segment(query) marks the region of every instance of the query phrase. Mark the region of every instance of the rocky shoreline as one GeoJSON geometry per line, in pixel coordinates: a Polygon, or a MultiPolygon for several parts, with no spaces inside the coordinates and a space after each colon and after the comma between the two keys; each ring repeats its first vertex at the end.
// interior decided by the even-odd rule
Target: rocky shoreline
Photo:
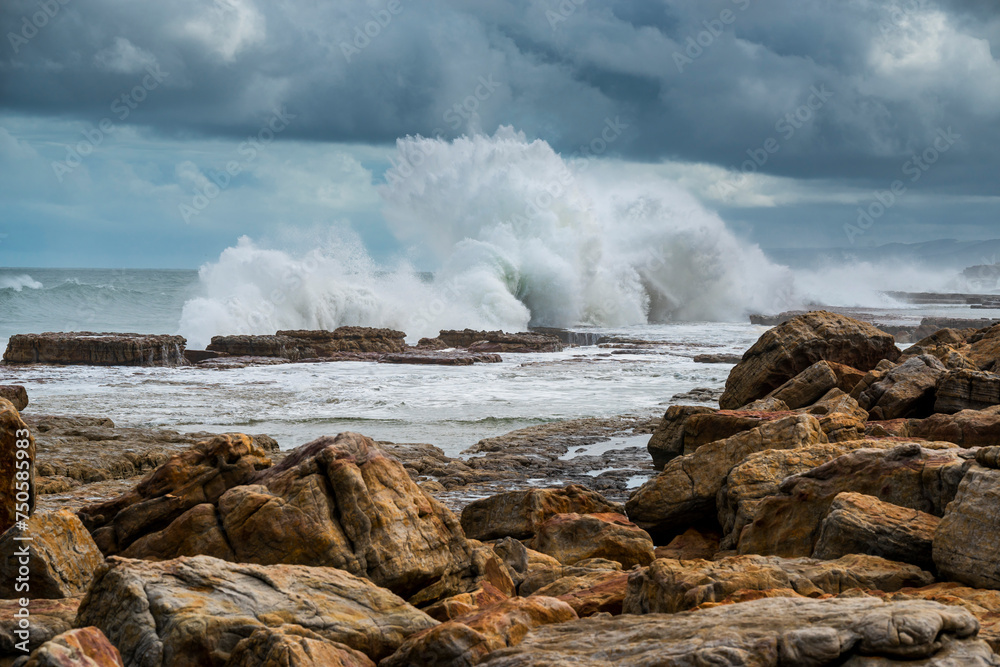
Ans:
{"type": "MultiPolygon", "coordinates": [[[[892,333],[841,314],[819,311],[795,315],[763,334],[732,369],[717,406],[672,405],[660,419],[637,416],[544,424],[481,441],[455,459],[429,444],[375,442],[356,432],[324,437],[284,453],[264,434],[186,434],[120,427],[98,417],[35,417],[0,395],[0,484],[12,488],[19,430],[31,431],[33,513],[26,526],[14,526],[9,498],[0,509],[0,586],[15,582],[18,539],[30,535],[31,657],[16,650],[18,600],[12,589],[0,595],[0,664],[126,666],[488,665],[492,667],[608,665],[1000,665],[1000,326],[935,330],[902,353],[892,333]]],[[[245,351],[287,361],[308,354],[402,355],[400,336],[357,332],[280,332],[267,340],[221,340],[214,351],[238,360],[245,351]]],[[[548,339],[443,332],[415,349],[490,354],[548,348],[548,339]]]]}

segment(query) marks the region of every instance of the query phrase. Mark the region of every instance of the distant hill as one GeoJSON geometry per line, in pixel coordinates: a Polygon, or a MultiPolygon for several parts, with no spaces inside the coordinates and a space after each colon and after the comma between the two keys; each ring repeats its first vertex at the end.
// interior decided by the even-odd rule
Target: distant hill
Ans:
{"type": "Polygon", "coordinates": [[[1000,260],[1000,239],[977,241],[958,241],[951,238],[917,243],[894,243],[868,248],[785,248],[765,249],[766,254],[774,261],[795,268],[815,267],[817,264],[863,262],[879,263],[888,261],[937,268],[953,269],[958,273],[969,267],[998,264],[1000,260]]]}

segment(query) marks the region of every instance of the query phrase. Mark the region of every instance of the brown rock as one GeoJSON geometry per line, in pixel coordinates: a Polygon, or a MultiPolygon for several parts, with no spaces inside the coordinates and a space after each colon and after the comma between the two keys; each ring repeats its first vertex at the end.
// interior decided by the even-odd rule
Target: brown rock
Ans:
{"type": "Polygon", "coordinates": [[[983,370],[996,372],[1000,372],[1000,334],[1000,323],[989,328],[980,330],[968,338],[969,347],[963,350],[967,356],[983,370]]]}
{"type": "Polygon", "coordinates": [[[654,560],[654,545],[649,535],[622,515],[611,513],[589,514],[584,515],[572,513],[555,515],[540,526],[531,544],[532,548],[555,558],[564,565],[570,565],[591,558],[602,558],[618,562],[626,569],[636,565],[646,565],[654,560]]]}
{"type": "Polygon", "coordinates": [[[225,665],[238,643],[260,629],[296,625],[313,632],[327,640],[344,644],[376,660],[392,653],[413,633],[435,626],[436,622],[401,599],[366,580],[336,568],[283,565],[265,566],[231,563],[203,556],[157,563],[113,557],[97,572],[94,583],[80,607],[77,624],[98,626],[119,649],[126,664],[147,667],[170,665],[174,667],[225,665]]]}
{"type": "Polygon", "coordinates": [[[720,535],[716,533],[702,532],[692,529],[688,530],[672,539],[665,547],[656,547],[654,553],[656,558],[670,558],[680,560],[704,559],[709,560],[720,550],[720,535]]]}
{"type": "Polygon", "coordinates": [[[893,430],[897,434],[905,437],[925,439],[931,441],[947,441],[963,447],[985,446],[1000,442],[1000,413],[971,410],[964,410],[953,415],[936,414],[924,419],[912,419],[906,421],[893,430]]]}
{"type": "Polygon", "coordinates": [[[712,408],[697,406],[670,406],[651,437],[647,445],[647,449],[653,460],[654,469],[661,470],[666,463],[684,453],[685,426],[691,416],[699,414],[712,414],[716,412],[712,408]]]}
{"type": "Polygon", "coordinates": [[[333,331],[315,330],[293,330],[279,331],[274,335],[250,335],[214,336],[207,350],[234,356],[278,357],[295,361],[306,359],[337,357],[344,353],[391,353],[402,352],[406,349],[405,333],[393,330],[364,327],[341,327],[333,331]]]}
{"type": "Polygon", "coordinates": [[[739,552],[790,557],[809,555],[813,552],[822,522],[837,494],[848,491],[874,496],[885,502],[939,516],[955,496],[960,482],[971,463],[967,458],[970,454],[967,450],[947,449],[934,450],[915,444],[901,444],[889,449],[862,449],[846,454],[807,472],[791,476],[780,485],[780,494],[765,498],[757,507],[753,522],[744,529],[739,540],[739,552]]]}
{"type": "Polygon", "coordinates": [[[21,667],[124,667],[119,651],[114,647],[97,627],[85,627],[68,631],[53,638],[35,650],[21,667]]]}
{"type": "Polygon", "coordinates": [[[817,444],[827,440],[816,418],[809,415],[795,415],[764,423],[756,428],[701,447],[692,454],[675,459],[666,465],[664,471],[638,489],[626,503],[627,516],[637,525],[647,530],[664,531],[695,526],[702,522],[714,523],[717,515],[716,497],[733,468],[753,453],[770,449],[792,449],[817,444]]]}
{"type": "Polygon", "coordinates": [[[324,437],[290,452],[277,466],[266,467],[269,461],[245,441],[222,438],[204,444],[156,471],[133,492],[117,500],[80,511],[99,544],[108,554],[125,547],[130,557],[163,560],[200,553],[241,562],[265,564],[295,564],[337,567],[367,578],[407,598],[434,585],[413,603],[427,604],[475,588],[485,576],[501,588],[514,588],[498,559],[490,573],[492,551],[480,546],[478,551],[467,541],[455,516],[413,481],[400,463],[386,455],[372,440],[358,434],[344,433],[334,438],[324,437]]]}
{"type": "Polygon", "coordinates": [[[18,599],[0,599],[0,664],[5,659],[23,656],[24,652],[18,644],[26,640],[28,650],[32,651],[58,635],[70,630],[73,626],[81,600],[79,597],[54,600],[31,600],[28,606],[30,621],[27,631],[19,627],[18,618],[15,614],[22,609],[18,599]]]}
{"type": "Polygon", "coordinates": [[[793,475],[804,473],[852,451],[868,448],[886,449],[895,446],[896,442],[873,440],[858,440],[839,443],[819,444],[792,450],[769,450],[753,454],[731,470],[717,498],[718,519],[725,535],[721,545],[722,549],[736,548],[742,529],[753,520],[760,502],[769,496],[778,495],[782,481],[793,475]]]}
{"type": "Polygon", "coordinates": [[[14,406],[10,401],[0,398],[0,489],[4,490],[0,500],[0,534],[14,525],[19,515],[23,516],[34,512],[35,496],[35,477],[34,464],[36,451],[33,437],[14,406]]]}
{"type": "Polygon", "coordinates": [[[2,360],[9,364],[41,363],[48,364],[117,365],[138,366],[171,366],[188,364],[183,355],[186,340],[181,336],[126,333],[107,333],[77,332],[61,333],[48,332],[40,334],[19,334],[11,337],[2,360]]]}
{"type": "Polygon", "coordinates": [[[456,595],[445,599],[426,607],[423,611],[436,620],[443,622],[477,612],[512,597],[485,581],[480,587],[473,591],[456,595]]]}
{"type": "Polygon", "coordinates": [[[975,638],[979,623],[966,609],[920,600],[888,602],[870,597],[844,599],[769,598],[678,614],[650,614],[642,616],[594,617],[536,629],[517,646],[497,651],[483,664],[492,667],[594,667],[612,664],[620,667],[702,665],[735,665],[761,667],[829,665],[921,665],[928,667],[959,665],[986,667],[1000,663],[986,644],[975,638]]]}
{"type": "Polygon", "coordinates": [[[944,365],[934,357],[927,355],[922,355],[909,359],[890,370],[860,393],[858,400],[861,407],[868,411],[872,419],[883,420],[912,417],[917,418],[926,417],[933,413],[936,385],[948,372],[944,365]]]}
{"type": "Polygon", "coordinates": [[[743,359],[730,373],[720,405],[724,409],[734,409],[766,395],[820,360],[825,360],[843,364],[862,371],[869,371],[882,359],[894,360],[900,356],[893,337],[870,325],[848,317],[824,311],[815,311],[794,318],[766,332],[744,355],[743,359]]]}
{"type": "Polygon", "coordinates": [[[509,536],[518,539],[525,539],[533,536],[541,524],[556,514],[576,513],[583,514],[617,512],[621,509],[619,505],[607,501],[598,493],[578,485],[569,485],[564,488],[534,489],[508,492],[473,501],[462,510],[461,523],[466,535],[472,539],[491,540],[509,536]]]}
{"type": "Polygon", "coordinates": [[[15,586],[23,559],[27,559],[29,592],[32,599],[57,599],[82,596],[88,587],[95,571],[103,562],[103,556],[78,518],[68,510],[47,513],[38,513],[29,518],[24,529],[13,527],[0,536],[0,598],[18,598],[22,596],[15,586]]]}
{"type": "Polygon", "coordinates": [[[533,593],[535,595],[555,597],[569,604],[580,617],[588,616],[599,613],[621,614],[624,600],[627,591],[629,573],[610,570],[592,570],[586,574],[563,577],[533,593]]]}
{"type": "Polygon", "coordinates": [[[933,582],[933,576],[913,565],[893,562],[873,556],[850,555],[835,561],[754,556],[736,556],[713,561],[678,561],[661,558],[648,567],[631,574],[623,612],[634,614],[659,613],[673,613],[697,607],[707,602],[718,602],[739,591],[764,591],[774,589],[791,589],[804,596],[835,595],[852,588],[873,589],[895,591],[905,587],[924,586],[933,582]]]}
{"type": "Polygon", "coordinates": [[[569,605],[557,599],[538,596],[527,598],[513,598],[472,615],[453,620],[411,637],[391,656],[380,663],[380,667],[408,667],[414,665],[433,665],[437,667],[464,667],[478,664],[491,653],[498,649],[517,645],[532,629],[576,619],[577,615],[569,605]]]}
{"type": "Polygon", "coordinates": [[[423,350],[415,348],[404,352],[383,355],[377,360],[381,363],[404,364],[435,365],[462,366],[472,365],[478,363],[500,363],[502,359],[499,354],[479,353],[468,351],[449,350],[445,351],[423,350]]]}
{"type": "Polygon", "coordinates": [[[1000,470],[988,468],[977,464],[968,469],[953,501],[947,508],[934,536],[933,545],[933,559],[942,577],[978,588],[1000,589],[1000,515],[996,512],[1000,498],[1000,470]]]}
{"type": "Polygon", "coordinates": [[[931,555],[932,540],[940,518],[923,512],[886,503],[873,496],[847,492],[839,494],[835,497],[828,514],[823,521],[813,557],[826,560],[836,559],[849,554],[868,554],[896,561],[912,564],[926,570],[934,570],[934,564],[931,555]]]}
{"type": "Polygon", "coordinates": [[[935,413],[953,414],[964,410],[979,410],[1000,404],[1000,374],[973,370],[953,370],[941,379],[937,387],[934,408],[935,413]]]}
{"type": "Polygon", "coordinates": [[[769,397],[782,401],[792,410],[811,405],[822,397],[830,390],[838,387],[838,376],[829,362],[822,360],[813,364],[768,394],[769,397]]]}
{"type": "Polygon", "coordinates": [[[950,606],[962,606],[976,617],[980,624],[979,638],[987,642],[995,652],[1000,650],[1000,591],[969,588],[953,582],[946,582],[918,588],[907,588],[895,593],[881,594],[877,590],[870,593],[888,600],[907,600],[916,599],[933,601],[950,606]]]}
{"type": "Polygon", "coordinates": [[[553,559],[556,564],[556,567],[549,567],[547,563],[544,567],[540,563],[536,563],[519,587],[519,594],[523,597],[529,596],[560,580],[581,580],[592,581],[593,577],[610,573],[622,573],[622,565],[618,562],[600,558],[591,558],[569,566],[563,566],[553,559]]]}
{"type": "MultiPolygon", "coordinates": [[[[134,490],[116,499],[82,508],[78,514],[105,555],[121,553],[140,538],[155,532],[197,505],[216,502],[228,489],[250,482],[256,472],[272,464],[266,453],[254,445],[250,437],[242,434],[226,434],[198,443],[186,451],[172,456],[167,462],[144,478],[134,490]]],[[[171,545],[163,544],[161,554],[152,552],[148,547],[141,550],[141,557],[172,558],[171,545]]]]}
{"type": "MultiPolygon", "coordinates": [[[[529,332],[507,333],[500,331],[478,331],[466,329],[461,331],[453,330],[442,330],[437,339],[447,347],[468,348],[472,351],[481,352],[509,352],[513,353],[536,352],[555,352],[564,349],[566,345],[555,335],[529,332]]],[[[434,339],[428,339],[429,344],[434,339]]]]}
{"type": "Polygon", "coordinates": [[[236,645],[226,663],[226,667],[375,667],[375,663],[363,653],[341,643],[325,640],[322,636],[298,626],[288,625],[276,629],[266,628],[257,630],[236,645]]]}
{"type": "Polygon", "coordinates": [[[29,401],[26,389],[20,385],[0,385],[0,399],[5,399],[11,402],[17,411],[23,411],[28,405],[29,401]]]}

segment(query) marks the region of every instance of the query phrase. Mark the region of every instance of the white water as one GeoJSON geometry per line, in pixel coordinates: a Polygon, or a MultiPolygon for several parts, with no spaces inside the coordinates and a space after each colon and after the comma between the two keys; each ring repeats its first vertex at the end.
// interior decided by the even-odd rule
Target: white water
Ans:
{"type": "Polygon", "coordinates": [[[542,141],[528,142],[523,135],[504,127],[492,137],[479,135],[448,141],[410,137],[397,141],[400,156],[422,156],[420,166],[402,175],[391,171],[381,191],[386,219],[412,256],[434,269],[434,281],[422,280],[409,264],[377,268],[359,243],[350,238],[301,256],[259,247],[246,237],[200,271],[201,295],[185,304],[179,330],[193,348],[203,346],[216,333],[266,333],[293,328],[333,328],[344,324],[393,327],[405,331],[412,340],[447,328],[496,328],[521,331],[528,326],[621,326],[671,321],[742,320],[748,312],[781,310],[793,304],[791,272],[768,261],[759,248],[736,239],[718,216],[704,209],[691,196],[669,182],[609,182],[591,175],[587,161],[567,162],[542,141]]]}

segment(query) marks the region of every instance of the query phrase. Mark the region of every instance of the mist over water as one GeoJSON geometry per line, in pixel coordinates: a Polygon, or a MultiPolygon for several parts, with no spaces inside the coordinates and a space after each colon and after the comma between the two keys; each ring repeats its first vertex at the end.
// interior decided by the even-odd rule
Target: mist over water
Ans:
{"type": "Polygon", "coordinates": [[[736,239],[718,216],[702,207],[692,196],[669,182],[612,181],[592,173],[588,160],[566,161],[542,140],[529,141],[520,133],[504,127],[492,136],[475,135],[450,141],[409,137],[396,142],[402,167],[390,169],[381,190],[386,220],[413,257],[435,267],[432,280],[425,279],[408,264],[378,268],[356,240],[348,239],[301,256],[259,247],[245,238],[200,271],[201,295],[184,305],[179,331],[196,347],[218,333],[269,333],[286,328],[331,328],[347,324],[392,327],[406,331],[411,338],[435,334],[439,329],[472,327],[522,330],[528,326],[620,326],[674,321],[741,320],[748,312],[782,310],[796,302],[791,271],[769,261],[759,248],[736,239]]]}

